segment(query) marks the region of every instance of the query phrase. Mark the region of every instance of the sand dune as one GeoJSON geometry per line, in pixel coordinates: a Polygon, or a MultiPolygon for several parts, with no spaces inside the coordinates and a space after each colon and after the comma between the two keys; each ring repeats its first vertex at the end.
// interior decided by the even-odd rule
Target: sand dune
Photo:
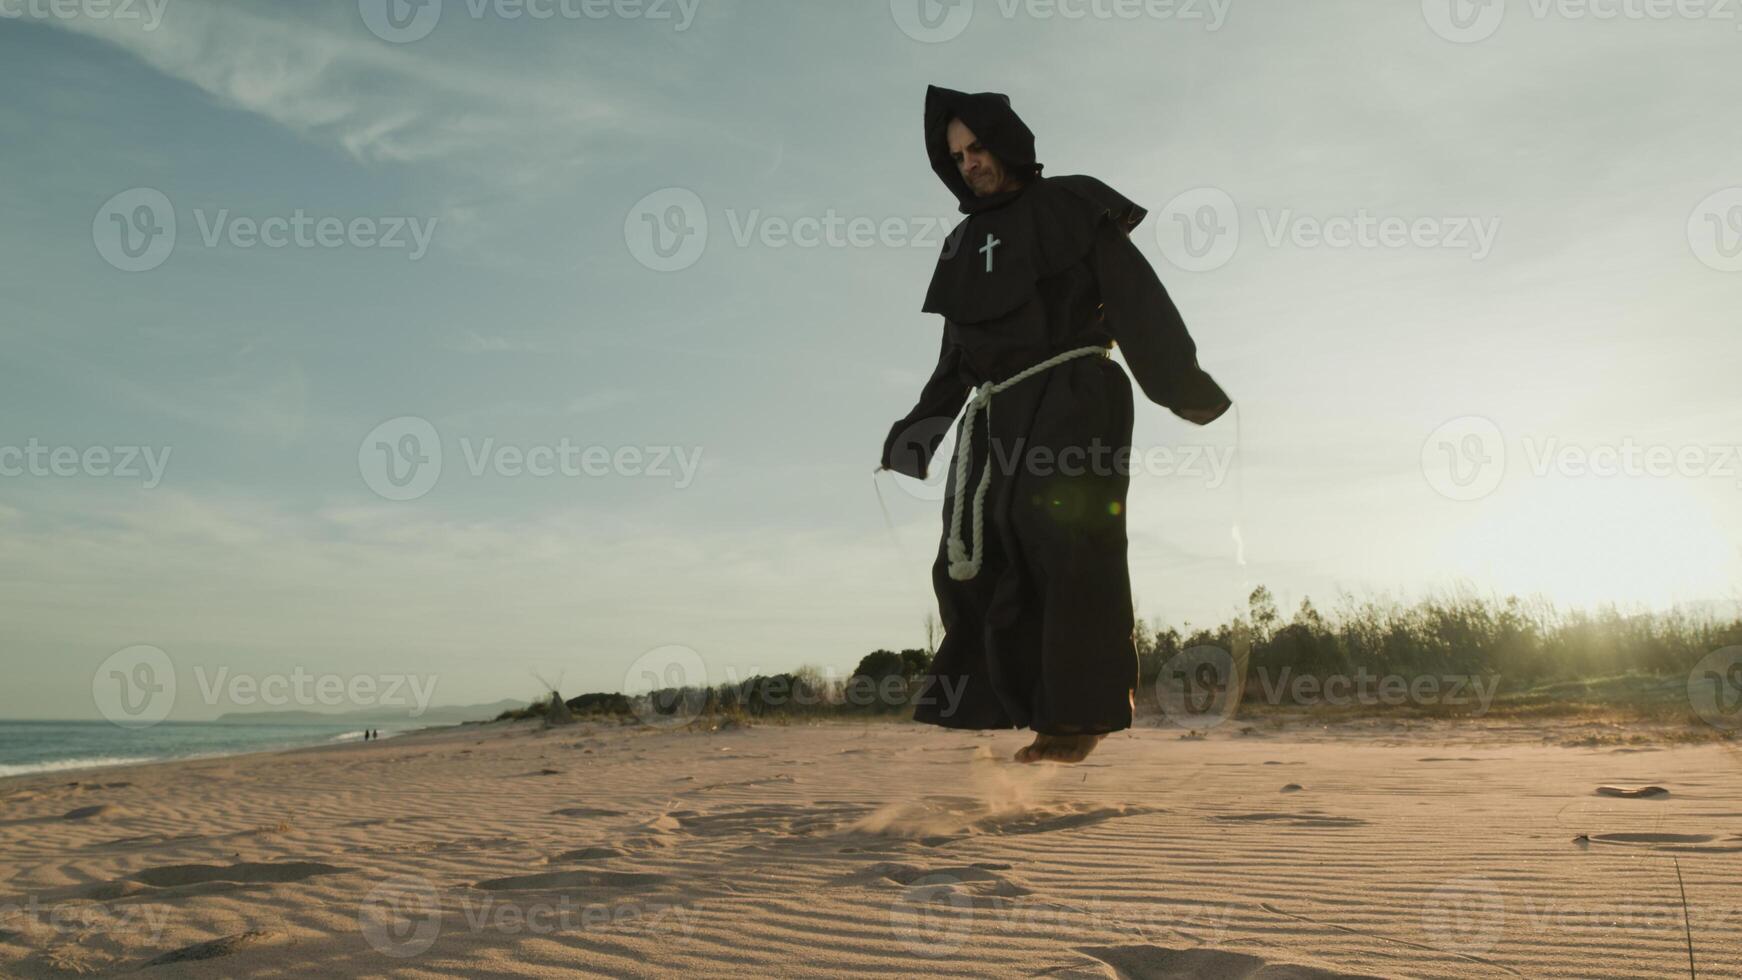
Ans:
{"type": "Polygon", "coordinates": [[[489,726],[263,756],[106,769],[101,783],[58,772],[0,782],[0,976],[339,977],[771,976],[919,975],[1293,980],[1377,977],[1687,977],[1689,931],[1700,977],[1742,977],[1742,785],[1734,746],[1567,747],[1579,730],[1360,726],[1292,735],[1213,732],[1200,740],[1148,729],[1112,736],[1086,767],[1020,766],[1008,761],[1021,736],[954,733],[902,724],[829,724],[705,733],[598,727],[489,726]]]}

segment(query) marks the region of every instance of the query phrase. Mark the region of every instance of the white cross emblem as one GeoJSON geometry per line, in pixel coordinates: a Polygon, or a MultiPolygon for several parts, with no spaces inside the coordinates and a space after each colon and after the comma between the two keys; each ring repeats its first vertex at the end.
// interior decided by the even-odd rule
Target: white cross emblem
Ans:
{"type": "Polygon", "coordinates": [[[987,233],[986,243],[980,250],[986,257],[986,272],[990,273],[993,269],[994,256],[993,249],[1002,244],[1001,240],[996,239],[993,234],[987,233]]]}

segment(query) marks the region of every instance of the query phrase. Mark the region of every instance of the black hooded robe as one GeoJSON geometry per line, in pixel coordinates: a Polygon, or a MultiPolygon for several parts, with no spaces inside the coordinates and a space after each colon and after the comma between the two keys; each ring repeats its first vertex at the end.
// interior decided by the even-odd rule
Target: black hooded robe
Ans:
{"type": "MultiPolygon", "coordinates": [[[[1126,511],[1133,419],[1131,380],[1114,360],[1093,354],[1067,361],[995,394],[975,423],[968,482],[958,488],[954,457],[936,462],[948,466],[940,547],[931,573],[945,635],[916,697],[915,720],[961,729],[1028,728],[1046,734],[1106,733],[1130,727],[1138,670],[1127,556],[1126,511]],[[983,558],[978,574],[962,582],[951,577],[948,544],[955,493],[966,493],[962,540],[972,549],[972,496],[988,464],[993,472],[985,504],[983,558]]],[[[1220,417],[1232,402],[1198,363],[1194,343],[1161,281],[1128,236],[1147,212],[1092,176],[1041,177],[1032,134],[1000,93],[968,94],[931,86],[925,101],[925,139],[932,166],[968,214],[946,242],[923,309],[946,317],[938,361],[913,410],[892,427],[883,447],[882,467],[924,480],[939,443],[975,386],[1007,379],[1066,350],[1117,345],[1147,398],[1200,426],[1220,417]],[[1011,175],[1026,181],[1020,189],[977,198],[947,153],[946,126],[958,116],[1011,175]]]]}

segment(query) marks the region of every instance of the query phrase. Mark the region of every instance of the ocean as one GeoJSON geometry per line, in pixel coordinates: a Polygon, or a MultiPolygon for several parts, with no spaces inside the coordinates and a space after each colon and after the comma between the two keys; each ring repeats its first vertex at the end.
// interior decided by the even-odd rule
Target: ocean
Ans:
{"type": "MultiPolygon", "coordinates": [[[[302,746],[362,740],[363,726],[349,724],[186,723],[166,722],[144,729],[124,729],[105,721],[0,721],[0,777],[185,758],[224,756],[302,746]]],[[[383,738],[423,726],[418,725],[378,726],[383,738]]]]}

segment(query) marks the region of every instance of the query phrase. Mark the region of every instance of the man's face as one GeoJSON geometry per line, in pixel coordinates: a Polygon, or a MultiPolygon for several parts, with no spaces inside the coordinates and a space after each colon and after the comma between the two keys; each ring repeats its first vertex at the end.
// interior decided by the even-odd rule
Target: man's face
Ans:
{"type": "Polygon", "coordinates": [[[1006,173],[1002,165],[991,152],[981,145],[974,133],[959,119],[953,119],[948,123],[947,139],[950,155],[967,185],[978,196],[984,197],[1005,189],[1006,173]]]}

